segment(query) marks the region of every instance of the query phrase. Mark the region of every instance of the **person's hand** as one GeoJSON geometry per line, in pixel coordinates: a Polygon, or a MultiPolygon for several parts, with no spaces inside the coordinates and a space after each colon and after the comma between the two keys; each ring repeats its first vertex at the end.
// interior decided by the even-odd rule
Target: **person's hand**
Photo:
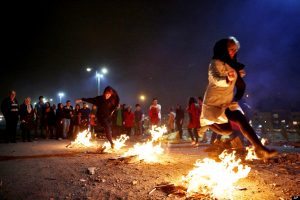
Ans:
{"type": "Polygon", "coordinates": [[[238,71],[240,72],[239,73],[241,77],[244,77],[246,75],[246,71],[243,69],[238,71]]]}
{"type": "Polygon", "coordinates": [[[235,79],[235,75],[234,71],[229,71],[227,75],[229,81],[233,81],[235,79]]]}
{"type": "Polygon", "coordinates": [[[78,100],[75,100],[76,105],[77,104],[82,103],[82,100],[80,99],[76,99],[78,100]]]}

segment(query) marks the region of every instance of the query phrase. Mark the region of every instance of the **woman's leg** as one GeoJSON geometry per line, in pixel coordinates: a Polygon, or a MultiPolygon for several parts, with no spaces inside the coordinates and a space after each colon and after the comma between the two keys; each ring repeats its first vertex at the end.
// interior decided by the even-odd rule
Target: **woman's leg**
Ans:
{"type": "Polygon", "coordinates": [[[266,158],[275,156],[277,153],[276,151],[267,149],[267,148],[263,146],[261,142],[257,136],[254,130],[250,125],[246,118],[240,111],[236,110],[237,111],[232,111],[228,109],[226,109],[225,113],[228,119],[238,124],[239,127],[244,136],[249,140],[254,147],[255,147],[257,156],[262,158],[262,157],[266,158]]]}
{"type": "Polygon", "coordinates": [[[194,137],[193,133],[191,128],[188,128],[188,132],[193,142],[195,140],[194,137]]]}

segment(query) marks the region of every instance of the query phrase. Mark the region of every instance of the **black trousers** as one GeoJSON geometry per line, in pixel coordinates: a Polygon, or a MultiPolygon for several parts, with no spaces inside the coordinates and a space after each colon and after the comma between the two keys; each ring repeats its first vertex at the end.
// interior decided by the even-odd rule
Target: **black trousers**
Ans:
{"type": "Polygon", "coordinates": [[[188,133],[190,134],[192,141],[198,142],[198,138],[199,138],[197,130],[197,128],[188,128],[188,133]]]}
{"type": "Polygon", "coordinates": [[[242,133],[250,142],[254,147],[259,148],[264,148],[262,144],[254,130],[250,125],[247,118],[246,118],[244,114],[243,114],[239,111],[238,110],[232,111],[230,109],[226,109],[225,113],[228,119],[231,121],[235,122],[239,127],[242,133]]]}
{"type": "Polygon", "coordinates": [[[183,134],[182,123],[181,125],[180,121],[176,121],[176,126],[179,133],[180,139],[182,139],[183,134]]]}
{"type": "MultiPolygon", "coordinates": [[[[242,133],[255,148],[258,148],[263,149],[264,147],[261,143],[254,130],[250,125],[247,119],[244,114],[243,114],[238,110],[231,111],[228,107],[225,112],[226,115],[229,121],[232,121],[236,123],[239,127],[242,133]]],[[[230,122],[223,124],[214,124],[200,128],[200,133],[204,133],[209,127],[213,132],[220,134],[221,135],[228,135],[232,134],[233,131],[230,122]]]]}
{"type": "Polygon", "coordinates": [[[27,138],[27,141],[31,141],[31,130],[28,128],[23,128],[22,131],[22,139],[24,142],[27,138]]]}
{"type": "Polygon", "coordinates": [[[6,119],[6,129],[5,136],[4,138],[6,142],[16,142],[16,131],[18,120],[19,119],[6,119]]]}

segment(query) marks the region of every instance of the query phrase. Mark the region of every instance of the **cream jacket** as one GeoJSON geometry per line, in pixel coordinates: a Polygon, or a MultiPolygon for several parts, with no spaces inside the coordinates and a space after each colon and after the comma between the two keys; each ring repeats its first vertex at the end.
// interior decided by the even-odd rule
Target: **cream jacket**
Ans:
{"type": "Polygon", "coordinates": [[[232,110],[240,109],[239,105],[235,102],[232,102],[234,94],[235,84],[237,77],[236,71],[227,64],[219,60],[214,59],[209,63],[208,76],[208,81],[209,81],[204,97],[200,119],[201,126],[210,125],[214,123],[220,124],[227,123],[228,121],[224,111],[228,108],[232,110]],[[232,73],[233,75],[230,82],[228,80],[228,73],[232,73]]]}

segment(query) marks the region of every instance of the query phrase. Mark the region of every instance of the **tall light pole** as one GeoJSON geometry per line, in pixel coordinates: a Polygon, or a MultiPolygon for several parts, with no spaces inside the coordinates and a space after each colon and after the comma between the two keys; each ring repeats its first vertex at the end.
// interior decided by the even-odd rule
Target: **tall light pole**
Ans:
{"type": "MultiPolygon", "coordinates": [[[[107,68],[103,67],[100,70],[95,72],[97,83],[97,95],[100,96],[101,92],[101,78],[103,78],[105,74],[109,73],[108,72],[107,68]]],[[[88,72],[90,72],[94,69],[90,67],[86,68],[87,73],[88,72]]]]}
{"type": "Polygon", "coordinates": [[[58,94],[60,101],[61,104],[61,100],[64,95],[64,93],[63,92],[59,92],[58,94]]]}
{"type": "Polygon", "coordinates": [[[103,74],[98,74],[100,73],[96,72],[97,84],[97,95],[100,96],[100,89],[101,91],[100,84],[101,79],[103,76],[103,74]]]}

